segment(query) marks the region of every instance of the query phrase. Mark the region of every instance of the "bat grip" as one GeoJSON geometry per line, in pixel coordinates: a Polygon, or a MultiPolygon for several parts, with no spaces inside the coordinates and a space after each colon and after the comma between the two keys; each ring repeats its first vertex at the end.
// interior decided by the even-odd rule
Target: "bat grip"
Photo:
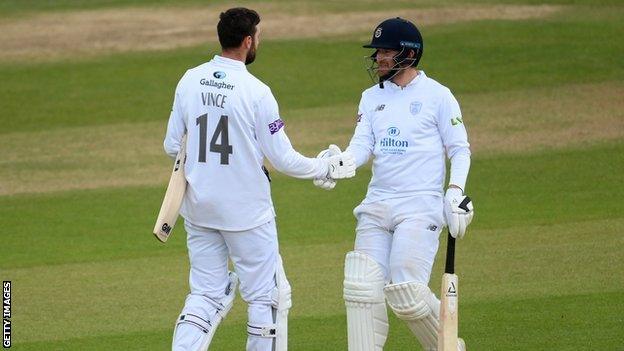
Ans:
{"type": "Polygon", "coordinates": [[[447,273],[454,274],[455,254],[455,243],[456,239],[449,233],[448,232],[447,245],[446,260],[445,269],[445,273],[447,273]]]}

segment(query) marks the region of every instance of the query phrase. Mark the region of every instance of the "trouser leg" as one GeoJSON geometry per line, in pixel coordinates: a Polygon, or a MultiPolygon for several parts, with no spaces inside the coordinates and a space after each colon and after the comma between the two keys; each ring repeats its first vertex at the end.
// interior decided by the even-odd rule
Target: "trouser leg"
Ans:
{"type": "Polygon", "coordinates": [[[176,322],[172,344],[172,351],[203,351],[207,349],[216,330],[221,321],[227,314],[231,308],[233,303],[237,281],[236,274],[227,272],[227,248],[222,236],[218,231],[194,226],[189,223],[184,223],[188,234],[187,243],[189,252],[190,266],[189,282],[191,290],[187,297],[181,313],[176,322]]]}
{"type": "Polygon", "coordinates": [[[290,286],[286,278],[278,248],[277,234],[274,221],[248,231],[238,232],[224,232],[224,237],[228,245],[230,255],[241,282],[240,287],[241,295],[248,304],[248,333],[247,350],[259,351],[270,350],[285,351],[287,347],[287,317],[291,302],[290,286]]]}

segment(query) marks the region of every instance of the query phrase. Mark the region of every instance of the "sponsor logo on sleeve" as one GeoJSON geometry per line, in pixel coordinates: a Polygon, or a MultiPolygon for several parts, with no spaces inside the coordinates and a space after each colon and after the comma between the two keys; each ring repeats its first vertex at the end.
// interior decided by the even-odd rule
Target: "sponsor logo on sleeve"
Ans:
{"type": "Polygon", "coordinates": [[[454,126],[461,124],[463,124],[463,121],[460,115],[459,117],[453,118],[451,120],[451,124],[454,126]]]}
{"type": "Polygon", "coordinates": [[[375,109],[375,111],[383,111],[385,108],[385,104],[382,104],[378,105],[375,109]]]}
{"type": "Polygon", "coordinates": [[[272,135],[278,132],[284,125],[284,124],[283,120],[279,119],[276,120],[268,125],[271,135],[272,135]]]}
{"type": "Polygon", "coordinates": [[[356,117],[356,123],[359,123],[361,121],[362,117],[362,113],[358,113],[356,117]]]}

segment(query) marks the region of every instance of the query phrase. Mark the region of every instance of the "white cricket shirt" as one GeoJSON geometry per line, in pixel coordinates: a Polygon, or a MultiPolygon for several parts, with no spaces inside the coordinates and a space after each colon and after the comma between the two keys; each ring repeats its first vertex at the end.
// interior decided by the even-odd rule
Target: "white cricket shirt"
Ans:
{"type": "Polygon", "coordinates": [[[195,225],[229,231],[240,231],[254,228],[271,220],[275,215],[270,193],[269,180],[263,169],[263,161],[265,156],[277,170],[298,178],[326,177],[328,169],[327,160],[305,157],[294,150],[284,130],[284,123],[280,117],[277,103],[269,87],[248,72],[243,62],[222,57],[217,55],[210,61],[187,71],[178,83],[164,143],[165,150],[172,158],[178,153],[183,135],[187,133],[187,157],[185,169],[188,184],[181,210],[181,215],[195,225]]]}
{"type": "Polygon", "coordinates": [[[446,169],[445,155],[451,159],[451,183],[459,186],[464,189],[470,163],[470,153],[468,140],[459,105],[449,89],[425,75],[424,70],[420,72],[406,87],[402,88],[392,82],[386,81],[383,89],[376,85],[364,91],[360,102],[355,132],[347,149],[353,153],[358,167],[365,164],[373,154],[372,177],[364,203],[368,203],[386,199],[424,194],[433,195],[442,195],[446,169]]]}

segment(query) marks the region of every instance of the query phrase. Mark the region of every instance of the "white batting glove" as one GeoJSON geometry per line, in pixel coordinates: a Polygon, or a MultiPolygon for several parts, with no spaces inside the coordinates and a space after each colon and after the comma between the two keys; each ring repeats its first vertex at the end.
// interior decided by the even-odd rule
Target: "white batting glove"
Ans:
{"type": "Polygon", "coordinates": [[[335,187],[337,183],[336,180],[335,180],[328,178],[318,178],[320,179],[315,179],[313,180],[313,184],[318,187],[325,190],[331,190],[335,187]]]}
{"type": "Polygon", "coordinates": [[[356,167],[355,158],[348,150],[337,155],[332,156],[328,158],[329,163],[328,172],[327,176],[332,179],[339,179],[350,178],[355,176],[356,167]]]}
{"type": "Polygon", "coordinates": [[[448,188],[444,200],[444,213],[450,234],[455,238],[461,239],[465,234],[467,227],[471,223],[474,213],[473,205],[471,199],[463,194],[462,190],[458,188],[448,188]]]}
{"type": "MultiPolygon", "coordinates": [[[[336,185],[336,180],[326,177],[322,178],[317,178],[312,181],[314,185],[321,188],[325,190],[332,190],[336,185]]],[[[329,148],[321,151],[317,156],[317,158],[328,158],[332,156],[338,155],[342,152],[339,147],[333,144],[329,146],[329,148]]]]}

